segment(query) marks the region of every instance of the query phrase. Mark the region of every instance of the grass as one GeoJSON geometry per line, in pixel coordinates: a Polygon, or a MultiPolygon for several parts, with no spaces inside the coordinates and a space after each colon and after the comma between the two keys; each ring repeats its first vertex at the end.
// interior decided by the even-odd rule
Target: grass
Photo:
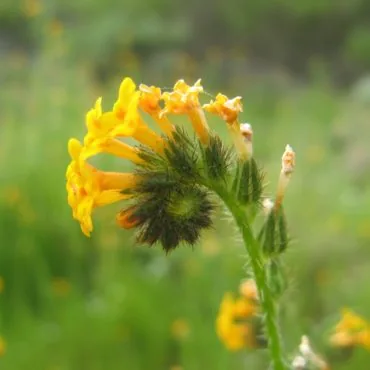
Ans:
{"type": "MultiPolygon", "coordinates": [[[[5,284],[0,296],[0,334],[6,341],[6,352],[0,359],[0,367],[9,370],[27,368],[38,370],[163,369],[175,370],[266,368],[264,351],[234,354],[227,352],[216,336],[214,323],[222,296],[226,291],[235,290],[243,276],[244,253],[239,237],[219,211],[214,231],[205,234],[199,247],[178,250],[166,257],[160,249],[135,245],[131,233],[115,227],[113,215],[117,206],[99,210],[95,218],[95,230],[91,239],[84,238],[72,216],[66,201],[64,172],[68,161],[65,144],[70,136],[82,137],[84,115],[98,95],[113,96],[118,85],[100,88],[95,85],[84,68],[72,65],[53,53],[46,53],[33,61],[14,56],[1,62],[3,87],[0,93],[0,165],[2,169],[0,185],[0,274],[5,284]]],[[[257,86],[232,91],[231,95],[243,95],[245,103],[244,118],[255,126],[255,154],[273,180],[278,177],[281,155],[286,144],[291,144],[297,152],[297,169],[288,192],[285,206],[290,226],[292,241],[285,262],[290,285],[282,303],[282,328],[287,351],[294,356],[301,334],[308,334],[317,350],[326,353],[329,330],[338,318],[340,308],[347,305],[366,317],[370,303],[367,285],[370,263],[369,176],[359,156],[353,155],[354,148],[367,148],[362,138],[369,130],[357,122],[356,117],[369,117],[369,111],[343,94],[316,83],[309,86],[275,90],[257,86]]],[[[369,354],[357,349],[355,356],[339,365],[338,369],[366,369],[369,354]]],[[[116,168],[121,164],[105,157],[106,164],[116,168]]],[[[226,132],[215,120],[212,126],[220,132],[226,132]]],[[[268,193],[273,193],[275,182],[267,185],[268,193]]]]}

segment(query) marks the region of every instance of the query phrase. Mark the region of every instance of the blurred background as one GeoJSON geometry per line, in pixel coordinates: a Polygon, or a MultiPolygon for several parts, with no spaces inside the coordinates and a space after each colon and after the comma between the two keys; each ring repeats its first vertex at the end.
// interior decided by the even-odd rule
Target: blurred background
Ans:
{"type": "MultiPolygon", "coordinates": [[[[104,96],[106,110],[113,103],[121,78],[131,76],[136,82],[171,87],[177,79],[184,78],[191,84],[201,77],[205,90],[214,95],[220,91],[231,96],[242,95],[244,100],[243,120],[254,124],[256,158],[267,172],[267,193],[273,194],[279,172],[280,158],[286,143],[291,144],[297,153],[297,168],[286,198],[286,208],[292,241],[285,259],[289,285],[282,302],[282,329],[287,353],[293,356],[303,333],[309,335],[315,349],[328,356],[328,337],[342,307],[349,307],[370,319],[370,247],[370,150],[370,1],[306,0],[195,1],[151,0],[1,0],[0,8],[0,368],[6,370],[32,369],[37,370],[134,370],[267,369],[265,351],[229,353],[216,336],[214,323],[224,292],[235,291],[244,275],[245,253],[235,230],[218,214],[215,229],[204,234],[201,243],[193,248],[183,247],[167,256],[159,249],[136,245],[130,232],[117,229],[113,216],[117,208],[107,207],[96,212],[94,233],[90,239],[84,237],[67,204],[65,188],[65,170],[68,163],[67,140],[72,136],[82,138],[85,114],[98,96],[104,96]]],[[[333,369],[369,369],[370,353],[360,349],[334,363],[333,369]]],[[[215,119],[211,125],[222,134],[226,131],[222,122],[215,119]]],[[[109,158],[104,160],[115,166],[126,166],[109,158]]]]}

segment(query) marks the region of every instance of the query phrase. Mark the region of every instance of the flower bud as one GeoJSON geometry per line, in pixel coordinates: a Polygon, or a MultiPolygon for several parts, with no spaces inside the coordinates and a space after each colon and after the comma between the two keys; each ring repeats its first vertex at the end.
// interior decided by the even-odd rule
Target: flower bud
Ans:
{"type": "Polygon", "coordinates": [[[117,224],[121,227],[125,229],[129,229],[133,228],[137,226],[139,222],[139,220],[135,215],[135,207],[133,206],[119,212],[116,217],[117,224]]]}
{"type": "Polygon", "coordinates": [[[253,148],[252,141],[253,135],[252,126],[248,123],[242,123],[240,126],[240,132],[244,139],[244,143],[246,147],[248,155],[248,158],[251,158],[253,154],[253,148]]]}
{"type": "Polygon", "coordinates": [[[260,201],[262,195],[263,187],[262,181],[263,179],[263,175],[261,171],[260,171],[254,158],[250,158],[250,159],[243,162],[239,161],[237,168],[235,177],[233,185],[233,190],[236,192],[238,200],[243,204],[247,204],[256,203],[260,201]]]}
{"type": "Polygon", "coordinates": [[[264,224],[259,232],[258,239],[261,244],[263,252],[267,256],[280,254],[285,251],[288,245],[289,240],[288,235],[287,224],[283,208],[281,207],[277,208],[279,209],[274,208],[269,202],[268,206],[271,210],[269,212],[266,207],[267,216],[264,224]]]}
{"type": "Polygon", "coordinates": [[[290,145],[287,145],[283,154],[282,159],[282,166],[279,179],[275,204],[275,208],[279,208],[281,204],[292,173],[293,173],[295,166],[295,153],[290,145]]]}

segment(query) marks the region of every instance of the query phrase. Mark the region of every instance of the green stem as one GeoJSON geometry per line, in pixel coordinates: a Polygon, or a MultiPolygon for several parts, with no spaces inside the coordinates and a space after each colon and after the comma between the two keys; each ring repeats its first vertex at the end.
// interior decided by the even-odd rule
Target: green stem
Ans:
{"type": "Polygon", "coordinates": [[[268,340],[268,345],[274,370],[286,370],[283,357],[281,340],[277,323],[277,312],[275,303],[267,281],[264,265],[264,261],[261,257],[260,246],[254,237],[248,222],[245,209],[241,207],[238,203],[225,189],[213,184],[211,187],[219,196],[224,202],[233,216],[242,234],[246,250],[250,258],[251,264],[256,284],[259,294],[268,340]]]}

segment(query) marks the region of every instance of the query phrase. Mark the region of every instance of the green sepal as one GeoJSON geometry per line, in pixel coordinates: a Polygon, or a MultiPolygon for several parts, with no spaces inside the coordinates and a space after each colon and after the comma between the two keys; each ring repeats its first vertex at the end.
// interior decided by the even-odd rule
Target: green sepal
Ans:
{"type": "Polygon", "coordinates": [[[239,161],[235,172],[235,176],[232,187],[233,192],[236,194],[238,201],[242,204],[246,205],[254,203],[259,203],[262,195],[263,186],[262,182],[263,176],[261,172],[258,168],[256,161],[252,158],[246,161],[239,161]]]}
{"type": "Polygon", "coordinates": [[[267,256],[279,255],[285,251],[287,247],[289,242],[287,224],[283,208],[284,207],[280,206],[277,211],[274,207],[268,215],[259,233],[257,238],[262,248],[263,253],[267,256]]]}
{"type": "Polygon", "coordinates": [[[225,146],[222,141],[220,137],[216,135],[211,135],[209,142],[207,146],[204,146],[200,141],[199,144],[200,148],[204,165],[204,170],[206,177],[212,180],[220,180],[225,181],[229,170],[232,157],[232,153],[231,149],[225,146]]]}

